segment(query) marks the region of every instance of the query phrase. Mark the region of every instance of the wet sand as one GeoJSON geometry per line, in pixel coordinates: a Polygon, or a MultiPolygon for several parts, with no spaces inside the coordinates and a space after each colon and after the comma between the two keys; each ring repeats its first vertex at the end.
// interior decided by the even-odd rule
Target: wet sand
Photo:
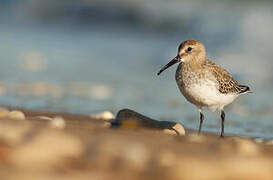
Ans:
{"type": "Polygon", "coordinates": [[[172,128],[177,124],[173,123],[151,121],[146,117],[131,111],[125,111],[125,115],[117,116],[116,120],[107,120],[86,116],[63,113],[57,113],[30,111],[21,110],[25,118],[13,112],[14,116],[8,115],[0,111],[0,179],[24,179],[29,180],[36,179],[64,179],[68,180],[89,179],[164,179],[258,179],[273,179],[273,142],[259,139],[254,140],[244,137],[226,137],[222,139],[218,135],[208,134],[197,136],[193,130],[186,129],[185,136],[180,128],[177,133],[172,128]],[[114,128],[109,127],[113,124],[114,128]]]}

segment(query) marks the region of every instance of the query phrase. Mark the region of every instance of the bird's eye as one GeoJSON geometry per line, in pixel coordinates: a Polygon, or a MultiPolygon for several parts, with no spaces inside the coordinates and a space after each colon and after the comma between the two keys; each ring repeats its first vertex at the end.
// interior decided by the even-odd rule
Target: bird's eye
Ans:
{"type": "Polygon", "coordinates": [[[191,52],[192,50],[191,46],[190,48],[189,46],[187,49],[187,52],[191,52]]]}

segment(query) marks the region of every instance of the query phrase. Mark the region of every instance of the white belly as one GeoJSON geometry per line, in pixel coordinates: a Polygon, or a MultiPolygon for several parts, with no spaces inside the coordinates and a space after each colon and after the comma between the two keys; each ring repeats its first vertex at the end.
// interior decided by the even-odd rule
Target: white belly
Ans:
{"type": "Polygon", "coordinates": [[[198,82],[192,83],[182,86],[178,85],[180,90],[187,100],[195,105],[200,108],[203,107],[207,107],[211,110],[213,110],[213,111],[217,109],[221,110],[222,109],[227,105],[234,101],[234,100],[238,95],[234,93],[226,94],[220,93],[217,87],[219,86],[214,82],[216,81],[206,80],[198,81],[198,82]]]}

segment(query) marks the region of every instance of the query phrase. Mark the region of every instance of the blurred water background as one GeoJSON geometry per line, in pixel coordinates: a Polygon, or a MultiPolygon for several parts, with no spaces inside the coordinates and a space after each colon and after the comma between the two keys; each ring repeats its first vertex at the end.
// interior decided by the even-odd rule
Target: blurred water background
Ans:
{"type": "MultiPolygon", "coordinates": [[[[160,68],[176,55],[178,44],[187,39],[194,39],[203,42],[207,48],[208,58],[229,70],[240,83],[249,85],[254,93],[242,96],[226,109],[226,133],[256,137],[273,138],[273,70],[273,3],[269,0],[236,1],[196,0],[80,0],[0,0],[0,105],[47,111],[64,111],[73,113],[88,114],[108,110],[115,112],[123,108],[130,108],[155,119],[170,120],[181,122],[187,127],[197,129],[199,122],[199,114],[196,108],[187,102],[180,93],[174,79],[175,67],[170,68],[158,77],[156,74],[160,68]]],[[[215,132],[220,132],[220,122],[219,113],[213,113],[207,112],[205,116],[204,131],[215,132]]]]}

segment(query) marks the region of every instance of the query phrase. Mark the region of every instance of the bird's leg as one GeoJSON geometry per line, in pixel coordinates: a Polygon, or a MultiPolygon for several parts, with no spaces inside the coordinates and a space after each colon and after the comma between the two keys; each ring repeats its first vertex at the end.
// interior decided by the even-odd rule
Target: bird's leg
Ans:
{"type": "Polygon", "coordinates": [[[219,137],[224,137],[224,124],[225,118],[225,114],[224,110],[221,110],[221,117],[222,123],[221,132],[221,136],[219,137]]]}
{"type": "Polygon", "coordinates": [[[200,121],[198,133],[199,135],[201,132],[202,126],[204,118],[204,116],[202,112],[202,109],[199,109],[200,115],[200,121]]]}

